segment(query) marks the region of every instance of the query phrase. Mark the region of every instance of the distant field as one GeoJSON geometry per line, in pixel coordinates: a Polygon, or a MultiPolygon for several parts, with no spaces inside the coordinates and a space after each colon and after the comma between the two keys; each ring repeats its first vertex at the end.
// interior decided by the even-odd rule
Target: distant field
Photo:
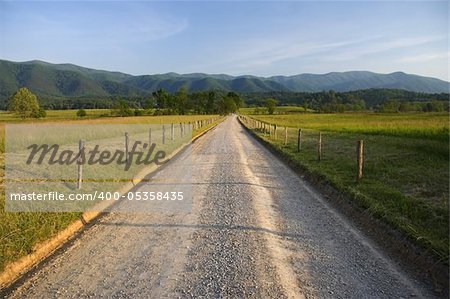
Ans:
{"type": "Polygon", "coordinates": [[[448,206],[449,186],[449,144],[448,140],[449,120],[447,113],[385,114],[364,113],[342,114],[319,114],[304,113],[293,115],[253,115],[252,117],[278,126],[277,139],[256,129],[255,132],[271,143],[281,152],[316,175],[323,177],[338,189],[350,195],[359,204],[375,215],[401,230],[413,240],[431,249],[444,259],[448,257],[449,247],[449,210],[448,206]],[[356,142],[362,138],[365,142],[365,152],[364,177],[360,183],[356,184],[356,142]],[[317,156],[317,139],[319,130],[323,132],[322,159],[319,163],[317,156]],[[298,127],[303,129],[303,140],[301,153],[297,153],[297,139],[298,127]],[[284,145],[284,126],[288,126],[288,145],[284,145]]]}
{"type": "MultiPolygon", "coordinates": [[[[45,240],[62,230],[79,217],[81,213],[6,213],[4,210],[5,205],[4,188],[3,182],[5,166],[4,155],[4,125],[7,123],[16,123],[21,121],[9,113],[2,112],[0,115],[0,136],[1,140],[0,151],[0,271],[2,271],[7,263],[15,260],[31,252],[36,244],[45,240]]],[[[132,123],[165,124],[185,122],[192,122],[198,120],[205,120],[218,116],[206,115],[187,115],[181,116],[177,115],[167,116],[150,116],[97,118],[108,110],[87,110],[88,116],[98,119],[90,119],[76,120],[76,110],[62,110],[60,111],[47,111],[48,118],[44,120],[37,120],[39,122],[74,123],[80,124],[83,123],[132,123]]],[[[207,129],[214,124],[202,127],[192,133],[196,134],[207,129]]],[[[31,122],[36,120],[26,120],[26,122],[31,122]]]]}
{"type": "MultiPolygon", "coordinates": [[[[296,113],[313,112],[312,110],[308,109],[298,106],[281,106],[277,107],[274,113],[275,114],[289,114],[296,113]]],[[[252,107],[248,108],[240,108],[239,111],[240,114],[252,115],[257,114],[266,114],[267,112],[267,108],[263,107],[252,107]]]]}
{"type": "Polygon", "coordinates": [[[297,127],[306,129],[310,129],[333,132],[343,132],[380,135],[401,136],[415,138],[448,139],[449,133],[449,114],[445,112],[443,113],[400,113],[396,114],[358,113],[324,114],[315,113],[289,114],[281,116],[275,115],[258,115],[254,117],[269,123],[275,123],[281,126],[297,127]]]}
{"type": "MultiPolygon", "coordinates": [[[[76,114],[78,110],[46,110],[47,117],[43,119],[27,119],[26,122],[34,122],[38,121],[39,122],[46,121],[63,120],[78,119],[76,114]]],[[[14,122],[24,122],[12,113],[4,111],[0,111],[0,123],[7,122],[9,123],[14,122]]],[[[89,118],[97,118],[104,114],[108,113],[112,110],[106,109],[86,109],[87,115],[84,119],[89,118]]]]}
{"type": "Polygon", "coordinates": [[[47,115],[46,118],[40,119],[30,119],[22,120],[12,113],[3,111],[0,111],[0,124],[4,123],[29,122],[42,122],[65,121],[87,121],[91,122],[94,118],[97,122],[118,123],[124,122],[127,123],[163,123],[166,121],[170,122],[193,121],[207,118],[212,116],[200,115],[177,115],[155,116],[143,116],[121,117],[117,117],[105,116],[111,113],[111,109],[85,109],[87,116],[82,118],[76,117],[77,110],[46,110],[47,115]]]}

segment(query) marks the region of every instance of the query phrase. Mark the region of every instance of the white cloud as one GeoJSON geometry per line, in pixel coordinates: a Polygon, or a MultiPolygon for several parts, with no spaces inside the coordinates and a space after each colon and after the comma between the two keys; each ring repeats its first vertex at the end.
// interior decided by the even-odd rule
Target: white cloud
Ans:
{"type": "Polygon", "coordinates": [[[426,36],[424,37],[394,38],[377,38],[371,41],[360,43],[355,45],[351,48],[345,48],[330,55],[324,58],[329,61],[353,61],[362,57],[366,55],[370,55],[400,49],[410,49],[414,47],[423,45],[438,41],[444,40],[447,38],[444,36],[426,36]]]}
{"type": "Polygon", "coordinates": [[[213,65],[209,65],[206,67],[214,67],[219,66],[232,67],[234,72],[247,72],[268,66],[279,61],[307,56],[339,51],[339,49],[370,41],[377,37],[351,39],[333,42],[307,41],[297,38],[279,37],[277,38],[255,39],[238,42],[227,49],[224,53],[228,53],[226,57],[222,57],[221,62],[213,65]]]}
{"type": "Polygon", "coordinates": [[[298,38],[285,36],[274,38],[245,40],[234,44],[223,52],[228,53],[227,57],[222,57],[221,62],[206,67],[214,67],[219,66],[232,67],[234,72],[247,72],[257,70],[283,60],[306,57],[318,56],[321,60],[334,61],[353,61],[365,55],[374,54],[404,48],[408,48],[425,44],[445,39],[447,37],[439,36],[430,36],[399,38],[387,38],[379,36],[374,36],[358,38],[332,42],[320,41],[308,41],[298,38]]]}
{"type": "Polygon", "coordinates": [[[425,62],[438,59],[442,59],[449,58],[450,56],[450,52],[446,52],[448,53],[430,53],[414,55],[406,56],[400,59],[399,58],[399,62],[413,63],[414,62],[425,62]]]}

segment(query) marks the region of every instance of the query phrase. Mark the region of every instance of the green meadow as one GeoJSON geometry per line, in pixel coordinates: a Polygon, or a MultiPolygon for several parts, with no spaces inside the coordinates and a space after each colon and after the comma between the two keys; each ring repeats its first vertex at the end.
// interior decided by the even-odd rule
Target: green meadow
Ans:
{"type": "Polygon", "coordinates": [[[425,113],[393,114],[358,113],[333,114],[298,113],[283,115],[246,115],[255,119],[271,124],[277,124],[277,136],[267,134],[256,128],[252,128],[260,137],[274,145],[278,151],[312,173],[323,178],[337,189],[350,196],[355,203],[365,210],[401,231],[413,241],[431,250],[439,257],[447,262],[449,251],[449,210],[448,206],[449,184],[449,113],[425,113]],[[365,155],[362,181],[356,182],[357,167],[356,156],[357,140],[364,140],[364,151],[365,155]],[[318,161],[318,133],[322,131],[322,159],[318,161]],[[301,152],[297,152],[298,128],[302,129],[301,152]],[[285,146],[285,130],[288,126],[288,142],[285,146]]]}

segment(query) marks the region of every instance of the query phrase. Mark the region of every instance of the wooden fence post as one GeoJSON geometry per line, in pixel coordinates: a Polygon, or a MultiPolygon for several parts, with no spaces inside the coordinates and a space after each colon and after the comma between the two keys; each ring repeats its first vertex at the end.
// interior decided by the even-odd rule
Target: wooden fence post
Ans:
{"type": "Polygon", "coordinates": [[[174,140],[174,125],[172,122],[171,127],[171,136],[170,140],[174,140]]]}
{"type": "Polygon", "coordinates": [[[275,141],[277,137],[276,131],[277,133],[277,127],[275,123],[274,125],[274,137],[275,141]]]}
{"type": "Polygon", "coordinates": [[[162,144],[165,144],[165,125],[162,125],[162,144]]]}
{"type": "Polygon", "coordinates": [[[299,153],[301,149],[302,135],[302,129],[299,129],[298,132],[298,139],[297,150],[299,153]]]}
{"type": "MultiPolygon", "coordinates": [[[[81,161],[82,163],[81,153],[80,155],[77,160],[78,163],[77,168],[77,189],[81,189],[82,185],[82,166],[81,161]]],[[[85,144],[84,140],[79,140],[79,152],[80,154],[84,149],[84,144],[85,144]]]]}
{"type": "Polygon", "coordinates": [[[149,133],[148,137],[149,143],[149,148],[152,142],[152,130],[153,129],[149,128],[149,133]]]}
{"type": "Polygon", "coordinates": [[[286,146],[288,143],[288,129],[289,128],[285,127],[285,138],[284,145],[286,146]]]}
{"type": "Polygon", "coordinates": [[[319,132],[318,143],[318,161],[321,161],[322,151],[322,134],[323,133],[319,132]]]}
{"type": "Polygon", "coordinates": [[[125,132],[125,158],[126,162],[128,162],[129,148],[129,137],[128,132],[125,132]]]}
{"type": "Polygon", "coordinates": [[[359,140],[357,143],[357,182],[358,182],[362,179],[363,173],[364,152],[364,144],[363,140],[359,140]]]}

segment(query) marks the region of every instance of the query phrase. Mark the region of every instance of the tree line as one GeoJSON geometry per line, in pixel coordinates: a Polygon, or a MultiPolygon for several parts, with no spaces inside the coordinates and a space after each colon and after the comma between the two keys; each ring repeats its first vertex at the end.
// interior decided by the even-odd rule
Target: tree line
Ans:
{"type": "Polygon", "coordinates": [[[381,89],[373,89],[344,92],[327,91],[314,93],[298,92],[277,92],[242,94],[220,90],[202,91],[188,93],[186,88],[182,87],[176,93],[170,93],[164,89],[160,89],[147,96],[123,98],[119,97],[101,98],[87,98],[39,99],[30,91],[26,88],[21,88],[9,99],[4,108],[16,112],[20,118],[36,117],[35,118],[45,117],[45,109],[53,109],[57,110],[74,109],[83,110],[76,114],[80,117],[84,117],[86,113],[84,109],[112,109],[109,115],[118,116],[147,115],[194,114],[226,114],[235,112],[245,105],[257,107],[265,107],[267,113],[273,114],[277,105],[288,105],[301,106],[308,110],[312,110],[327,113],[335,113],[349,111],[355,111],[372,110],[382,112],[398,112],[419,111],[430,112],[449,111],[449,94],[431,94],[419,93],[401,90],[381,89]]]}
{"type": "Polygon", "coordinates": [[[425,112],[438,111],[449,111],[449,93],[431,94],[414,92],[402,90],[390,89],[368,89],[346,92],[325,91],[321,92],[279,92],[257,93],[243,94],[244,102],[249,106],[260,107],[264,107],[268,98],[274,99],[280,105],[286,106],[289,105],[302,107],[320,112],[331,113],[350,111],[358,111],[369,110],[385,112],[427,111],[425,112]]]}
{"type": "Polygon", "coordinates": [[[123,99],[118,100],[112,107],[112,114],[118,116],[145,115],[174,115],[197,114],[219,114],[224,115],[236,112],[239,108],[243,107],[243,101],[240,95],[234,92],[202,91],[196,92],[189,94],[184,87],[175,93],[171,94],[164,89],[160,89],[152,93],[152,96],[145,99],[143,103],[136,104],[130,103],[123,99]]]}
{"type": "MultiPolygon", "coordinates": [[[[234,92],[208,91],[205,92],[201,91],[189,94],[186,88],[180,88],[178,92],[171,94],[164,89],[160,89],[154,92],[148,97],[134,101],[130,101],[122,98],[118,98],[107,101],[105,106],[86,107],[83,105],[75,105],[82,103],[76,101],[71,103],[70,107],[58,107],[56,108],[78,109],[77,116],[82,117],[86,116],[86,108],[110,108],[112,116],[155,115],[173,115],[196,114],[219,114],[224,115],[235,112],[244,105],[241,95],[234,92]]],[[[21,88],[10,98],[7,105],[7,109],[15,113],[22,118],[38,118],[45,117],[45,111],[43,107],[50,107],[45,103],[39,103],[37,97],[30,91],[26,88],[21,88]]],[[[51,106],[52,109],[56,106],[51,106]]]]}

